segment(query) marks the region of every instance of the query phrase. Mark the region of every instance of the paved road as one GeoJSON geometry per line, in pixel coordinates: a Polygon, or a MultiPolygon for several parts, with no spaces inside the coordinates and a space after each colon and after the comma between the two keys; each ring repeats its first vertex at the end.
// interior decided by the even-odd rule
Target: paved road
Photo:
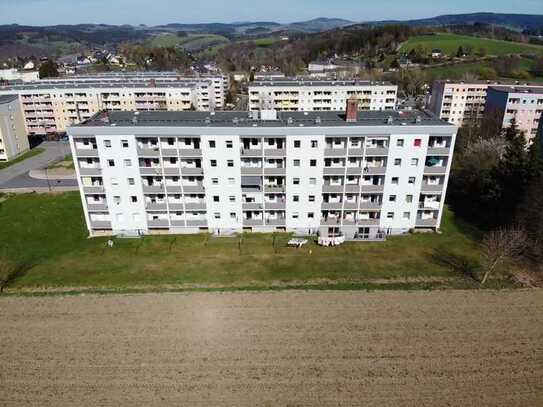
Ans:
{"type": "MultiPolygon", "coordinates": [[[[0,171],[0,189],[7,188],[29,187],[29,180],[34,180],[26,175],[31,170],[43,168],[65,156],[70,153],[69,145],[61,142],[47,141],[37,146],[45,149],[45,151],[35,156],[21,162],[8,167],[0,171]],[[21,182],[20,186],[18,186],[17,181],[21,182]]],[[[35,187],[39,187],[43,185],[43,180],[35,180],[35,187]]],[[[45,181],[45,186],[47,186],[47,181],[45,181]]]]}
{"type": "Polygon", "coordinates": [[[74,187],[74,190],[76,190],[78,184],[76,179],[39,179],[30,177],[28,173],[26,173],[15,177],[0,185],[0,189],[35,188],[43,188],[74,187]]]}

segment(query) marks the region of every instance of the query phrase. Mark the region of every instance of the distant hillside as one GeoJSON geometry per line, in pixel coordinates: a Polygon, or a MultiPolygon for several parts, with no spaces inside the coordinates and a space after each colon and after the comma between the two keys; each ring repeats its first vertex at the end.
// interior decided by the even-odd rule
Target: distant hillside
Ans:
{"type": "Polygon", "coordinates": [[[473,24],[478,23],[496,25],[519,30],[531,30],[543,28],[543,15],[514,14],[492,13],[481,13],[460,14],[448,15],[442,15],[430,18],[419,19],[400,21],[402,20],[386,20],[366,23],[372,25],[383,25],[400,23],[412,26],[439,26],[465,24],[473,24]]]}
{"type": "Polygon", "coordinates": [[[282,27],[283,29],[292,30],[297,30],[307,32],[318,32],[325,31],[346,26],[355,24],[355,22],[349,20],[333,18],[316,18],[316,19],[300,22],[295,22],[282,27]]]}

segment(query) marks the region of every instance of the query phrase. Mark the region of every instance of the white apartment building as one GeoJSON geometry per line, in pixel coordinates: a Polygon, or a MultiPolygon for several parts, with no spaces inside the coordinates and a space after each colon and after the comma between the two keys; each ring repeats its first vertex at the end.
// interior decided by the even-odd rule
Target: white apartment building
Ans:
{"type": "Polygon", "coordinates": [[[0,82],[5,81],[15,81],[30,82],[39,80],[39,72],[31,70],[24,70],[20,71],[20,70],[13,68],[8,69],[0,69],[0,82]]]}
{"type": "Polygon", "coordinates": [[[349,115],[344,112],[103,112],[68,130],[89,235],[170,233],[174,234],[208,232],[222,235],[245,231],[262,232],[284,231],[325,236],[344,234],[347,239],[367,239],[383,234],[400,234],[416,228],[436,229],[440,226],[457,128],[426,112],[369,111],[357,113],[356,102],[349,115]]]}
{"type": "Polygon", "coordinates": [[[101,110],[144,111],[166,110],[171,111],[195,110],[206,111],[215,109],[214,83],[206,79],[195,81],[157,81],[152,79],[146,82],[110,80],[99,81],[79,80],[75,81],[57,80],[47,80],[29,84],[0,87],[0,95],[7,94],[15,94],[19,95],[26,126],[27,133],[32,135],[64,132],[68,126],[89,118],[101,110]]]}
{"type": "Polygon", "coordinates": [[[17,95],[4,95],[0,97],[0,162],[12,160],[29,149],[29,143],[20,104],[17,95]]]}
{"type": "Polygon", "coordinates": [[[214,93],[215,99],[214,108],[219,110],[224,108],[225,99],[229,89],[229,75],[214,74],[212,75],[208,74],[186,75],[171,71],[136,71],[134,72],[113,72],[72,75],[61,78],[50,78],[40,81],[67,82],[94,82],[101,81],[114,82],[112,81],[125,82],[131,81],[140,82],[152,81],[159,82],[187,82],[191,83],[203,80],[208,80],[213,82],[214,93]]]}
{"type": "Polygon", "coordinates": [[[395,110],[397,98],[397,86],[386,82],[354,81],[329,81],[286,78],[281,80],[273,80],[257,81],[250,83],[248,87],[249,97],[249,111],[273,109],[279,111],[334,111],[343,110],[349,97],[354,95],[359,99],[359,110],[395,110]]]}
{"type": "Polygon", "coordinates": [[[514,119],[520,131],[523,131],[527,139],[530,140],[536,137],[543,110],[543,86],[491,86],[488,88],[485,108],[485,114],[493,118],[497,118],[501,123],[503,128],[509,127],[514,119]]]}

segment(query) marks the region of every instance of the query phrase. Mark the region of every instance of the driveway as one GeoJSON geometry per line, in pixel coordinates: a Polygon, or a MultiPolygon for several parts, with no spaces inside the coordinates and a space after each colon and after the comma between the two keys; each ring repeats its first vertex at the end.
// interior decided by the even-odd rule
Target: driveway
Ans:
{"type": "MultiPolygon", "coordinates": [[[[50,182],[57,183],[56,180],[43,180],[31,178],[27,175],[29,171],[44,168],[70,153],[69,145],[62,142],[50,141],[41,143],[38,147],[46,150],[35,156],[6,168],[0,171],[0,189],[13,188],[27,188],[48,186],[50,182]]],[[[73,179],[73,185],[76,185],[76,181],[73,179]]],[[[61,180],[65,182],[70,180],[61,180]]]]}

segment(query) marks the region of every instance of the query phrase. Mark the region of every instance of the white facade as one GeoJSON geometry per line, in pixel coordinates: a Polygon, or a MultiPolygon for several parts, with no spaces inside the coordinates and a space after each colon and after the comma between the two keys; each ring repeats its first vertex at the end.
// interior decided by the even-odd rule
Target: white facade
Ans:
{"type": "Polygon", "coordinates": [[[0,162],[12,160],[29,149],[29,142],[26,134],[24,122],[20,104],[17,95],[8,95],[4,96],[0,96],[0,162]]]}
{"type": "Polygon", "coordinates": [[[346,123],[341,112],[309,113],[281,113],[276,121],[261,121],[242,112],[219,112],[212,114],[201,112],[143,112],[137,115],[127,112],[110,112],[68,129],[89,235],[128,233],[196,233],[202,231],[223,234],[245,231],[265,232],[292,231],[301,234],[344,235],[348,238],[370,238],[382,234],[400,234],[414,228],[439,229],[456,133],[456,128],[422,112],[362,112],[355,123],[346,123]]]}
{"type": "Polygon", "coordinates": [[[256,81],[249,84],[249,110],[259,110],[274,109],[280,111],[335,111],[344,109],[348,98],[354,95],[359,98],[359,110],[395,110],[397,98],[397,86],[384,82],[347,81],[334,81],[285,79],[281,80],[256,81]]]}
{"type": "Polygon", "coordinates": [[[39,71],[21,71],[14,69],[0,69],[0,81],[15,81],[30,82],[39,80],[39,71]]]}

